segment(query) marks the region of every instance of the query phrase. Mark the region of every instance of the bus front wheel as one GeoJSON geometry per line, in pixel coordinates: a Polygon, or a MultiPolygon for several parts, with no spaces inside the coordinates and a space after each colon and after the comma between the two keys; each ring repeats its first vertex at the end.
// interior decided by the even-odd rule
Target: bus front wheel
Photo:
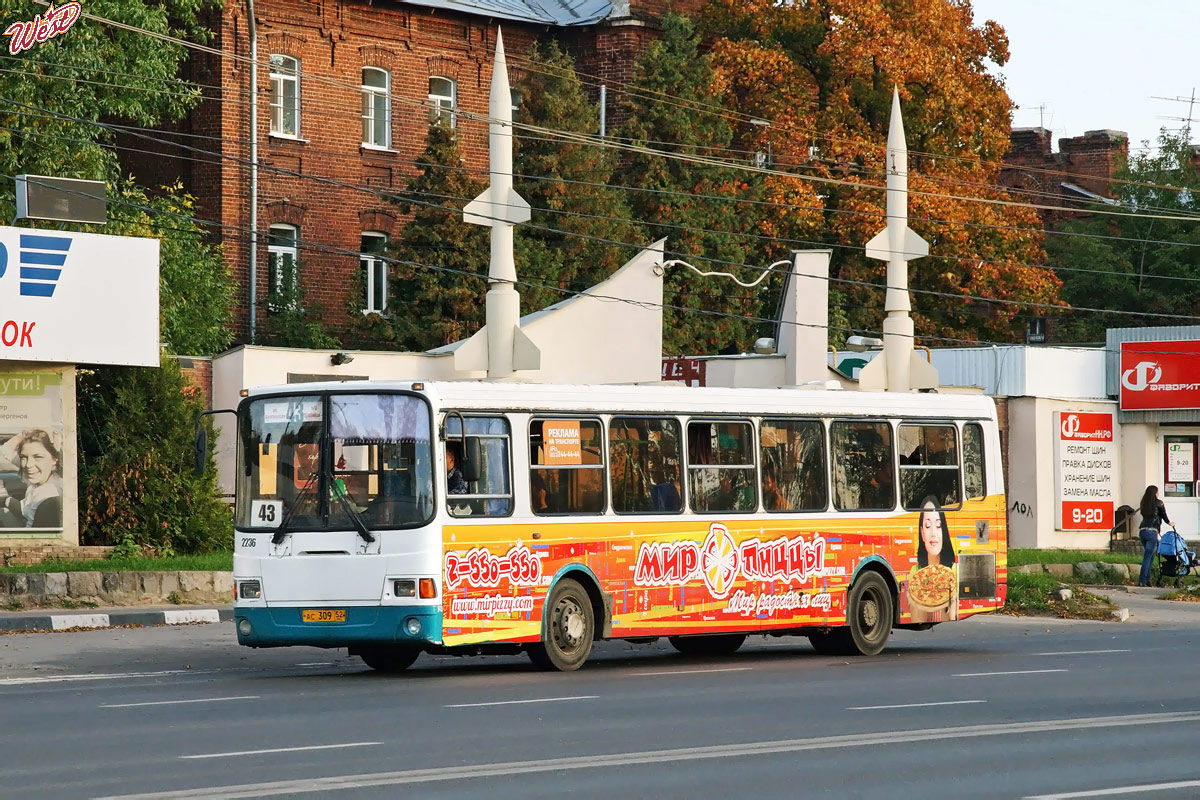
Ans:
{"type": "Polygon", "coordinates": [[[361,650],[357,653],[368,667],[378,672],[387,673],[395,673],[403,671],[413,664],[421,652],[419,649],[406,647],[391,647],[389,648],[374,648],[361,650]]]}
{"type": "Polygon", "coordinates": [[[582,666],[590,654],[594,642],[595,622],[591,600],[582,586],[575,580],[564,578],[557,583],[547,600],[546,626],[541,642],[527,646],[527,651],[534,664],[544,670],[573,671],[582,666]]]}
{"type": "Polygon", "coordinates": [[[730,655],[739,649],[746,639],[746,634],[723,634],[719,635],[687,636],[669,636],[668,640],[672,647],[682,654],[692,656],[715,656],[730,655]]]}

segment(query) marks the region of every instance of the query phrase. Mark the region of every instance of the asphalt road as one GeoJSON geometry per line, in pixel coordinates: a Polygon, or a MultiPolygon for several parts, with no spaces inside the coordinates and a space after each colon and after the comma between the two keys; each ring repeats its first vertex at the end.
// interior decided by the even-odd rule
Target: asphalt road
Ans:
{"type": "Polygon", "coordinates": [[[1152,624],[1084,623],[988,617],[920,633],[898,632],[885,654],[868,660],[817,656],[803,639],[753,639],[735,656],[689,660],[661,645],[602,644],[584,670],[567,675],[535,672],[524,658],[438,659],[424,656],[403,676],[375,675],[342,651],[240,649],[229,625],[0,636],[0,796],[17,798],[334,796],[338,797],[723,798],[736,796],[869,798],[1200,797],[1200,683],[1194,677],[1200,620],[1152,624]]]}

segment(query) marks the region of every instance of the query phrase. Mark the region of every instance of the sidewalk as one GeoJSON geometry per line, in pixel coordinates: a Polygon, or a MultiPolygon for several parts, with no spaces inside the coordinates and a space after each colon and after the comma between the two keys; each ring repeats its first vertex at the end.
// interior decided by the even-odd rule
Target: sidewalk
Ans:
{"type": "Polygon", "coordinates": [[[12,612],[0,611],[0,632],[10,633],[109,628],[125,626],[150,626],[224,622],[233,620],[232,606],[188,606],[171,605],[167,606],[138,606],[73,609],[34,609],[12,612]]]}
{"type": "Polygon", "coordinates": [[[1200,624],[1200,603],[1181,601],[1177,602],[1159,600],[1158,596],[1174,590],[1170,588],[1123,586],[1094,586],[1089,585],[1081,587],[1094,594],[1106,597],[1118,606],[1129,609],[1130,614],[1128,622],[1144,624],[1200,624]]]}

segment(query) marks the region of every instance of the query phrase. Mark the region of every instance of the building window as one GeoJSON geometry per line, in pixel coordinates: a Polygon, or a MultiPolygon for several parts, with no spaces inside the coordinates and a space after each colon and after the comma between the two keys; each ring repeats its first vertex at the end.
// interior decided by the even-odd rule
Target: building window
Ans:
{"type": "Polygon", "coordinates": [[[270,135],[297,138],[300,132],[300,67],[298,59],[280,54],[271,54],[270,59],[270,135]]]}
{"type": "Polygon", "coordinates": [[[268,242],[269,279],[272,298],[270,305],[275,310],[299,308],[298,285],[298,251],[299,229],[291,224],[270,225],[268,242]]]}
{"type": "Polygon", "coordinates": [[[390,122],[391,118],[390,99],[390,74],[385,70],[372,67],[367,67],[362,70],[362,125],[363,129],[362,144],[371,147],[390,148],[390,122]]]}
{"type": "Polygon", "coordinates": [[[455,127],[456,89],[456,83],[447,77],[434,76],[429,78],[429,91],[428,98],[431,108],[431,121],[446,123],[451,129],[455,127]]]}
{"type": "Polygon", "coordinates": [[[377,232],[363,232],[361,239],[360,264],[364,274],[365,296],[364,313],[382,313],[386,311],[388,295],[387,287],[388,281],[387,262],[382,256],[387,243],[387,235],[377,232]]]}

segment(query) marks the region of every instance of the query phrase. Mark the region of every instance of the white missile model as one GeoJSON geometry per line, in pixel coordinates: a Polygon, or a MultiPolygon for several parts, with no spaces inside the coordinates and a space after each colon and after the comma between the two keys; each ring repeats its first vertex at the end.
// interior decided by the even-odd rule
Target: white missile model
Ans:
{"type": "Polygon", "coordinates": [[[460,371],[487,371],[489,378],[507,378],[516,370],[532,370],[540,367],[540,350],[519,327],[519,295],[514,284],[517,279],[514,256],[514,225],[530,220],[530,205],[513,190],[512,159],[512,114],[510,88],[502,37],[498,30],[490,94],[489,153],[490,186],[463,209],[464,222],[490,227],[489,287],[485,299],[486,325],[454,352],[454,367],[460,371]]]}
{"type": "Polygon", "coordinates": [[[908,261],[929,255],[929,244],[908,226],[907,196],[908,154],[901,114],[898,90],[894,87],[892,108],[887,142],[886,185],[886,228],[866,244],[866,256],[888,262],[886,275],[885,318],[883,324],[883,351],[859,371],[859,389],[905,392],[917,389],[937,388],[938,374],[931,364],[913,350],[914,326],[910,314],[911,307],[908,288],[908,261]]]}

